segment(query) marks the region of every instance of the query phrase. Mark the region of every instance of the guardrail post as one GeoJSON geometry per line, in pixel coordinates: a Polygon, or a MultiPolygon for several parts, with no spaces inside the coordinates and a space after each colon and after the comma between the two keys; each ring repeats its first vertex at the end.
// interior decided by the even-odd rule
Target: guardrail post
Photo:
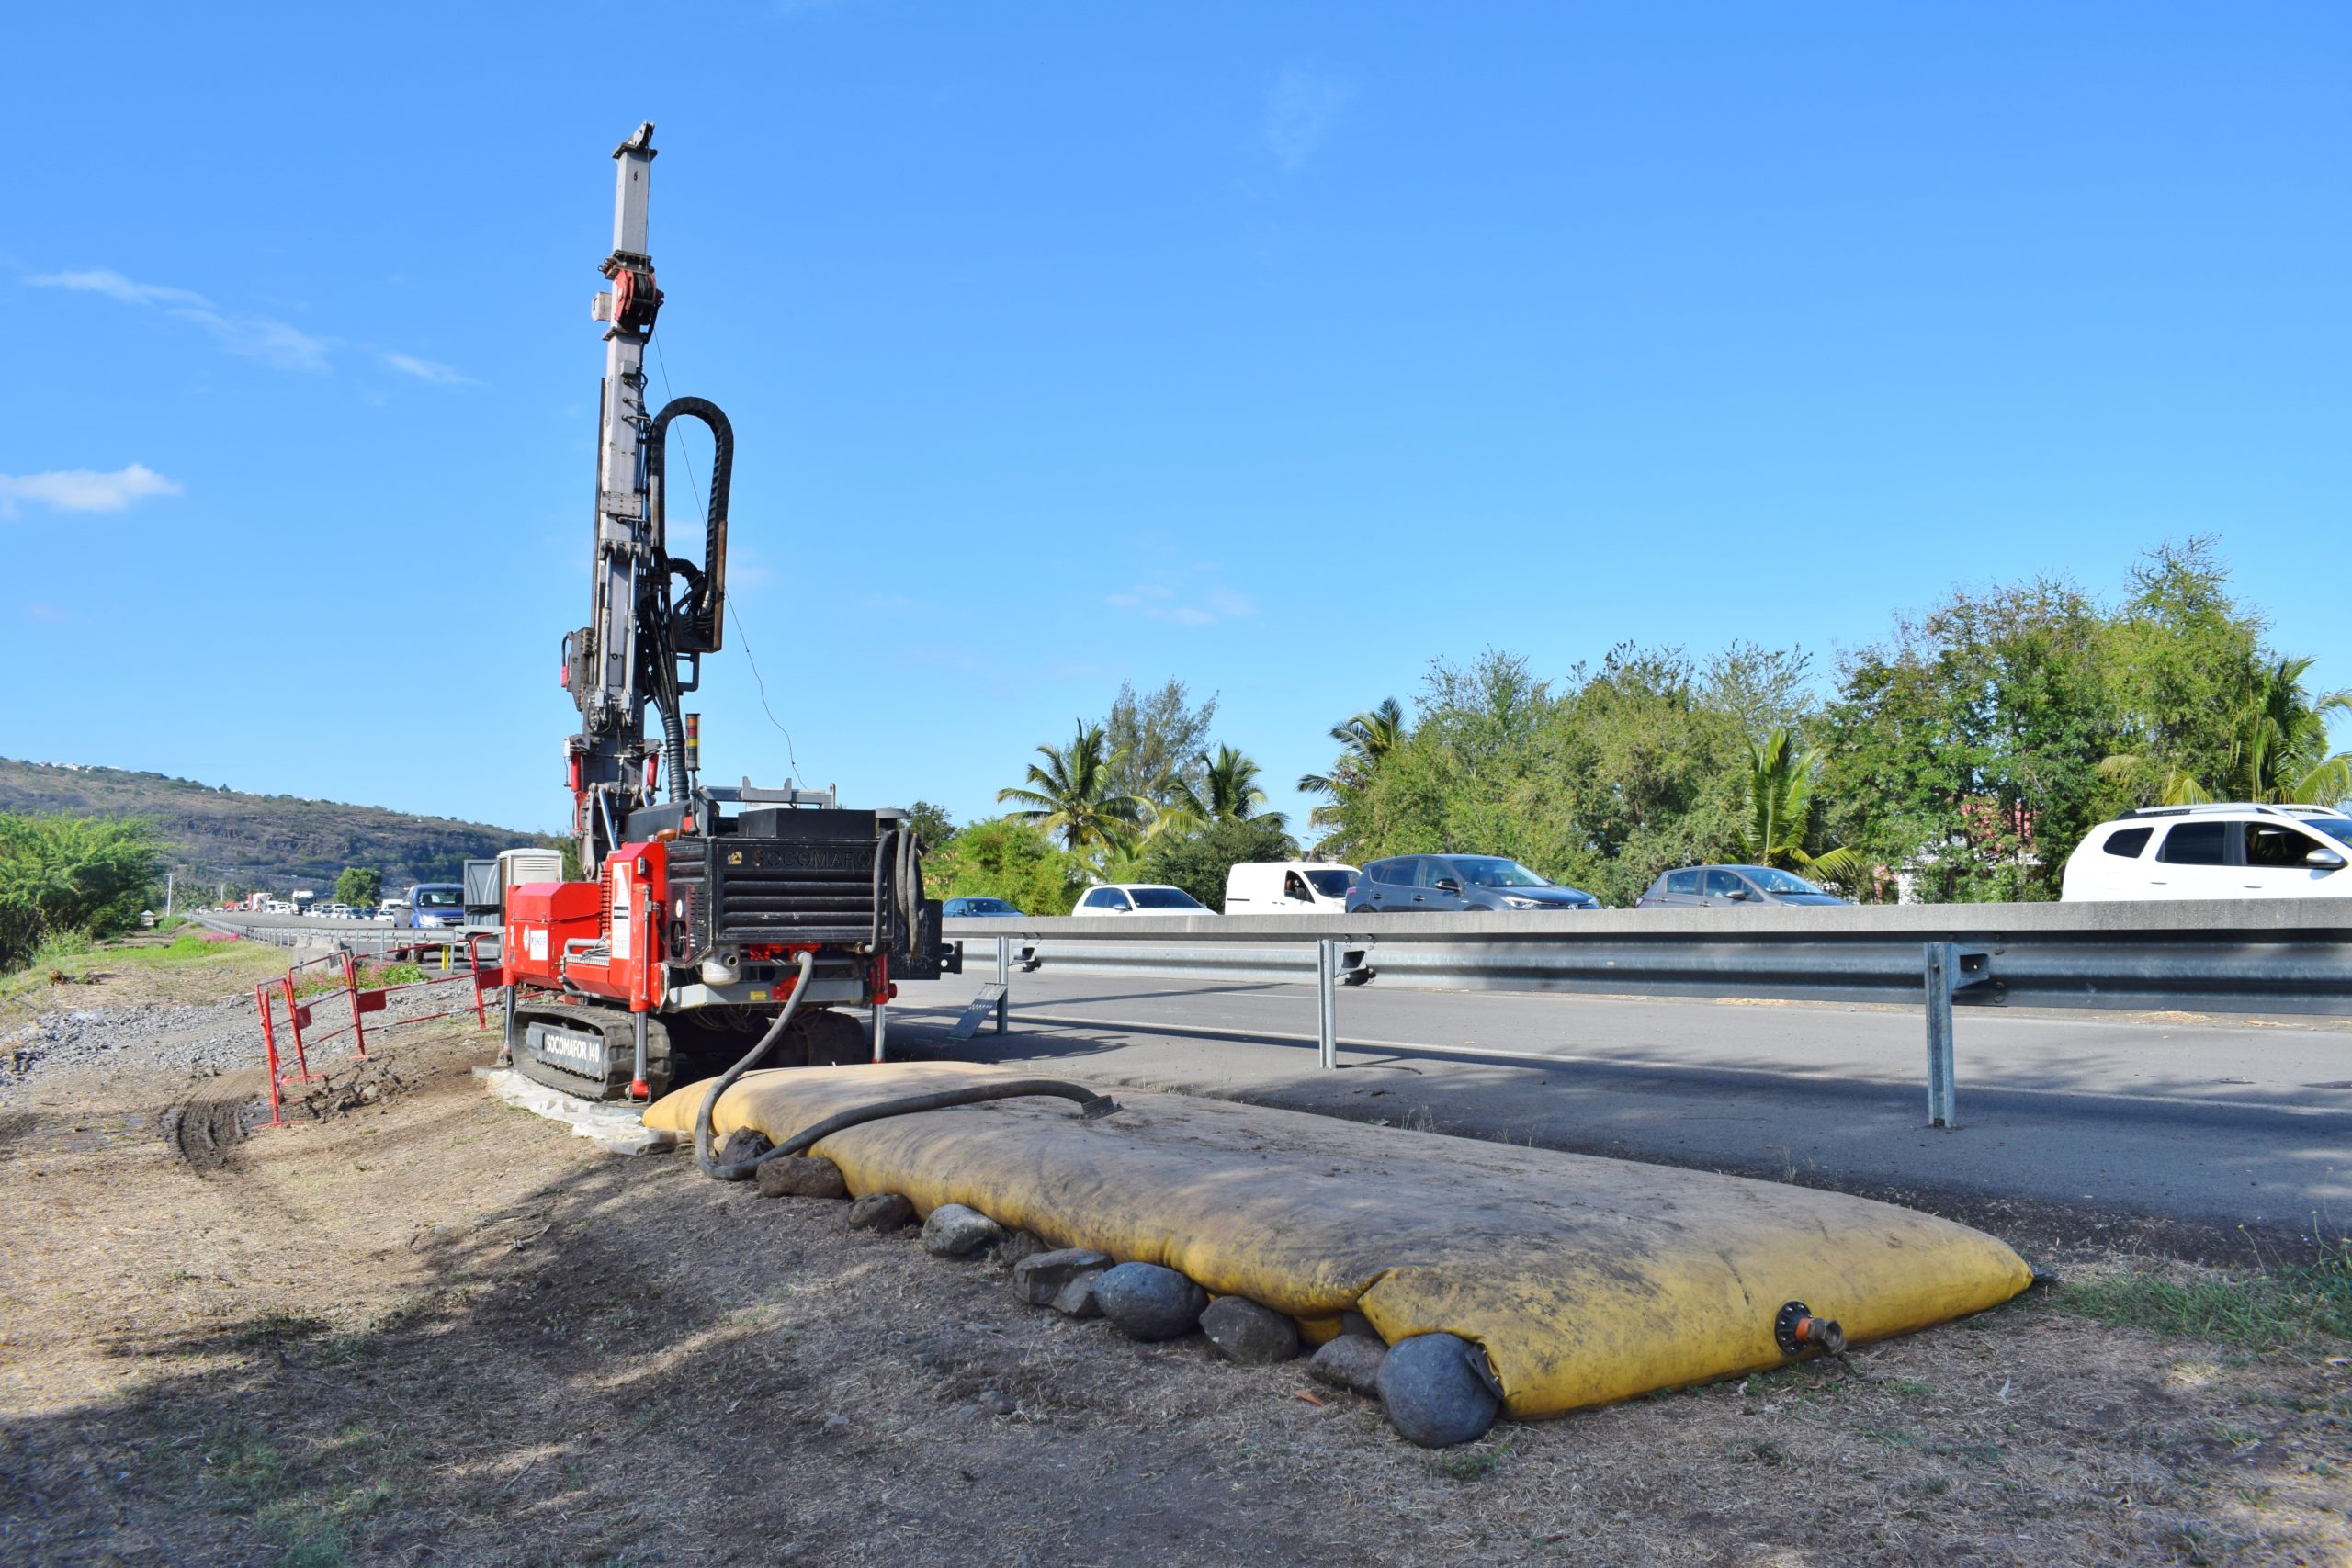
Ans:
{"type": "Polygon", "coordinates": [[[1318,1028],[1319,1065],[1325,1070],[1338,1067],[1337,1050],[1336,979],[1340,942],[1329,939],[1318,939],[1315,944],[1318,1028]]]}
{"type": "Polygon", "coordinates": [[[1009,985],[1011,949],[1011,938],[996,938],[996,982],[1001,988],[995,1007],[995,1033],[1001,1036],[1009,1032],[1009,985]]]}
{"type": "Polygon", "coordinates": [[[1952,1000],[1961,963],[1959,944],[1948,942],[1925,943],[1925,994],[1927,1031],[1928,1126],[1949,1129],[1958,1127],[1955,1100],[1952,1000]]]}

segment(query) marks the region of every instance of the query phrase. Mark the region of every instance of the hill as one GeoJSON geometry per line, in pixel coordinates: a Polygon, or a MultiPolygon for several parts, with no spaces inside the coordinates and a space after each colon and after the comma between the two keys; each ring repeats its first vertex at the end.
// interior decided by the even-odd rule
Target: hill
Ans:
{"type": "Polygon", "coordinates": [[[297,885],[325,892],[342,869],[352,865],[381,869],[388,892],[419,881],[454,881],[464,860],[537,841],[538,835],[489,825],[326,801],[241,793],[158,773],[91,766],[48,764],[0,759],[0,811],[145,817],[156,823],[187,879],[200,884],[218,878],[280,891],[297,885]]]}

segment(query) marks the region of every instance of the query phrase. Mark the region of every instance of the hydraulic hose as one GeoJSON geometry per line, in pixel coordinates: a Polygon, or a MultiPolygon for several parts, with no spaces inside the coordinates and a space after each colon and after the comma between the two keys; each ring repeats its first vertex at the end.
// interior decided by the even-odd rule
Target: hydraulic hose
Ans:
{"type": "Polygon", "coordinates": [[[910,825],[900,831],[897,889],[900,912],[904,920],[910,953],[915,953],[921,939],[921,918],[922,899],[920,843],[910,825]]]}
{"type": "Polygon", "coordinates": [[[722,1180],[747,1179],[756,1168],[757,1161],[740,1161],[722,1165],[716,1160],[711,1150],[711,1122],[715,1105],[725,1090],[764,1056],[782,1036],[805,996],[812,964],[812,954],[805,949],[796,954],[797,972],[791,995],[758,1043],[712,1084],[698,1108],[695,1129],[696,1164],[705,1175],[722,1180]]]}
{"type": "MultiPolygon", "coordinates": [[[[1092,1121],[1117,1111],[1116,1101],[1088,1088],[1063,1080],[1024,1078],[904,1096],[840,1111],[817,1122],[753,1158],[724,1166],[704,1161],[705,1171],[721,1179],[745,1179],[770,1160],[799,1155],[825,1138],[854,1126],[887,1118],[1013,1098],[1058,1097],[1079,1104],[1082,1118],[1092,1121]]],[[[710,1100],[706,1100],[706,1116],[697,1125],[698,1156],[707,1131],[707,1112],[710,1100]]]]}
{"type": "Polygon", "coordinates": [[[652,504],[653,536],[666,557],[666,434],[670,423],[682,415],[700,420],[710,430],[714,442],[713,465],[707,512],[704,562],[698,574],[684,560],[674,563],[690,581],[688,623],[692,633],[681,651],[710,651],[720,646],[733,439],[730,422],[718,405],[703,398],[687,396],[673,399],[652,418],[644,457],[652,504]]]}

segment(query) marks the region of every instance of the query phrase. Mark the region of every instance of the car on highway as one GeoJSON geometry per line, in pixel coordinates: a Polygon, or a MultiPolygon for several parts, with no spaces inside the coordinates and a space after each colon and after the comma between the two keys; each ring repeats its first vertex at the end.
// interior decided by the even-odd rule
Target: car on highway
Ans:
{"type": "Polygon", "coordinates": [[[1080,898],[1071,914],[1080,916],[1193,915],[1215,913],[1182,889],[1165,885],[1121,884],[1091,886],[1080,898]]]}
{"type": "Polygon", "coordinates": [[[1555,883],[1508,857],[1464,854],[1430,854],[1395,857],[1369,862],[1346,898],[1348,913],[1423,913],[1473,911],[1507,912],[1532,911],[1579,912],[1600,908],[1600,900],[1589,892],[1555,883]]]}
{"type": "Polygon", "coordinates": [[[1273,863],[1239,863],[1228,869],[1223,912],[1253,914],[1337,913],[1344,911],[1348,895],[1362,874],[1357,867],[1340,863],[1299,861],[1273,863]]]}
{"type": "Polygon", "coordinates": [[[350,905],[343,903],[333,903],[320,912],[326,918],[333,919],[350,919],[356,918],[356,912],[350,905]]]}
{"type": "Polygon", "coordinates": [[[1022,917],[1024,912],[1006,900],[989,897],[962,896],[945,899],[943,904],[942,916],[948,919],[1022,917]]]}
{"type": "Polygon", "coordinates": [[[2187,899],[2352,898],[2352,817],[2332,808],[2299,805],[2211,804],[2137,809],[2091,829],[2070,856],[2062,873],[2061,901],[2150,901],[2187,899]]]}
{"type": "Polygon", "coordinates": [[[1662,874],[1634,905],[1637,908],[1720,907],[1828,907],[1852,903],[1786,870],[1752,864],[1729,864],[1678,868],[1662,874]]]}
{"type": "Polygon", "coordinates": [[[422,929],[462,926],[465,920],[464,890],[462,884],[419,884],[410,890],[405,916],[394,923],[415,929],[422,929]]]}

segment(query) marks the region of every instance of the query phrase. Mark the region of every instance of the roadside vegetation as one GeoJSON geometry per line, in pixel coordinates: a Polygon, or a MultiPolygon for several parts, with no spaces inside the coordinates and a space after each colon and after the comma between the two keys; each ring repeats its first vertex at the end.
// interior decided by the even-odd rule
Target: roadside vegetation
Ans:
{"type": "Polygon", "coordinates": [[[92,942],[135,929],[161,873],[161,848],[152,828],[144,820],[0,813],[0,974],[21,968],[45,952],[54,957],[85,950],[92,942]]]}

